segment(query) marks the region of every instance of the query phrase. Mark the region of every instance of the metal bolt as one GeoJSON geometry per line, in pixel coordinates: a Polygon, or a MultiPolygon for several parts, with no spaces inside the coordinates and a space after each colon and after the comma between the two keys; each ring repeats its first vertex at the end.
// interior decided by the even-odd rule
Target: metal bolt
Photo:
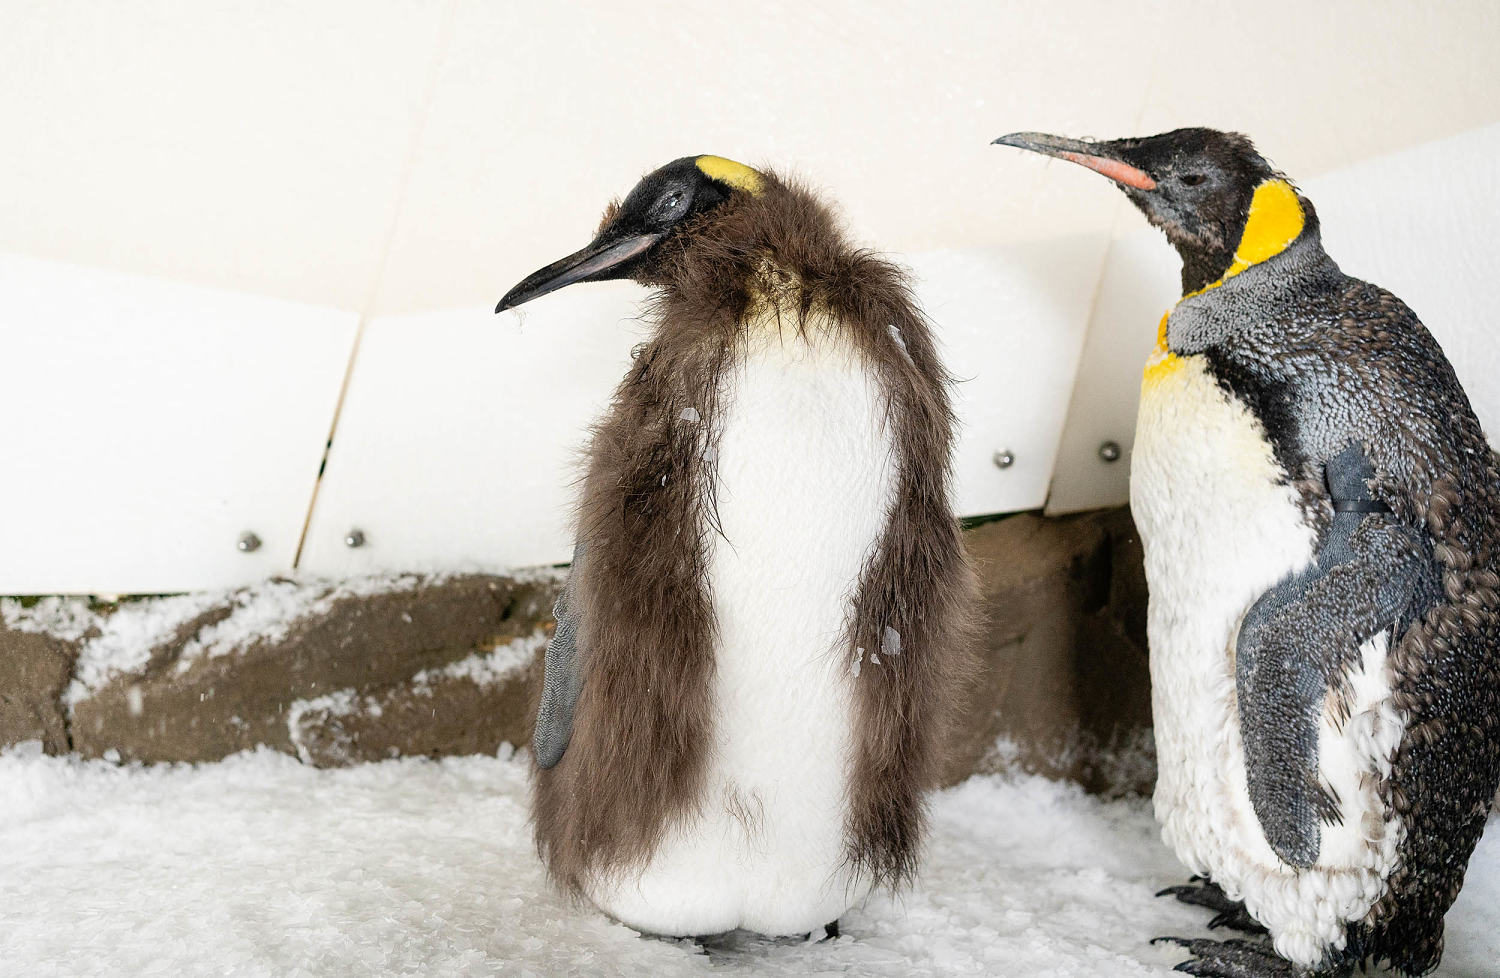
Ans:
{"type": "Polygon", "coordinates": [[[993,457],[993,461],[996,467],[1002,469],[1007,469],[1013,465],[1015,461],[1015,456],[1013,452],[1008,449],[996,451],[993,457]]]}
{"type": "Polygon", "coordinates": [[[241,534],[236,545],[238,550],[244,553],[250,553],[259,549],[262,545],[262,541],[255,533],[247,531],[241,534]]]}
{"type": "Polygon", "coordinates": [[[346,534],[344,538],[345,545],[350,548],[357,548],[361,547],[365,544],[366,540],[364,532],[360,529],[356,528],[351,528],[346,534]]]}
{"type": "Polygon", "coordinates": [[[1105,441],[1099,446],[1098,453],[1099,457],[1107,463],[1112,463],[1120,459],[1121,455],[1121,449],[1118,443],[1114,441],[1105,441]]]}

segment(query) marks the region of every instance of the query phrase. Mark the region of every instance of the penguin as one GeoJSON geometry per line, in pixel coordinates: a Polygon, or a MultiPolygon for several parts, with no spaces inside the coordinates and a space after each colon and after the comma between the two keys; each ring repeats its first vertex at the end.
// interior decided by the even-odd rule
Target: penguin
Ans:
{"type": "Polygon", "coordinates": [[[1023,131],[995,142],[1080,163],[1113,180],[1181,256],[1183,297],[1160,321],[1157,344],[1145,367],[1131,474],[1130,503],[1145,546],[1154,724],[1160,768],[1153,803],[1166,842],[1200,879],[1162,892],[1220,911],[1215,920],[1270,937],[1219,941],[1167,938],[1193,955],[1178,970],[1228,978],[1348,975],[1356,965],[1385,962],[1406,975],[1425,975],[1441,957],[1444,914],[1456,897],[1500,778],[1500,574],[1497,469],[1475,413],[1440,347],[1411,310],[1393,294],[1344,274],[1323,249],[1314,205],[1242,135],[1192,127],[1149,137],[1093,142],[1023,131]]]}
{"type": "Polygon", "coordinates": [[[966,673],[975,582],[949,501],[954,420],[946,374],[931,332],[896,265],[849,244],[827,206],[790,180],[718,156],[681,157],[644,177],[622,201],[610,205],[591,244],[523,279],[496,306],[505,311],[577,282],[626,278],[651,287],[650,333],[591,436],[577,511],[577,551],[556,611],[533,740],[535,841],[550,875],[565,891],[645,934],[695,938],[743,929],[771,936],[837,934],[837,918],[876,887],[898,887],[914,874],[924,830],[924,790],[935,785],[946,726],[966,673]]]}

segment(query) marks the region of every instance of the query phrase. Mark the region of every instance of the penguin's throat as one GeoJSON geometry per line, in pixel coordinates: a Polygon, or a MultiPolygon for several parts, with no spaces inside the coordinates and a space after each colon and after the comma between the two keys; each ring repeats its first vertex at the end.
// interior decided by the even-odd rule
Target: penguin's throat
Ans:
{"type": "MultiPolygon", "coordinates": [[[[1296,190],[1285,179],[1273,178],[1261,183],[1254,192],[1241,238],[1229,266],[1219,278],[1196,290],[1184,294],[1179,302],[1217,288],[1234,276],[1283,252],[1302,235],[1306,222],[1306,217],[1296,190]]],[[[1160,320],[1157,343],[1147,365],[1147,375],[1176,359],[1167,344],[1167,324],[1171,314],[1170,309],[1160,320]]]]}

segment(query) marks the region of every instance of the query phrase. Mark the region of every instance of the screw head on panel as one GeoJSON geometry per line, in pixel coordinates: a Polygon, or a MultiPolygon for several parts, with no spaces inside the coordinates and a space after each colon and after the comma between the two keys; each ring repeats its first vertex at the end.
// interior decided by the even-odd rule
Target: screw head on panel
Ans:
{"type": "Polygon", "coordinates": [[[1114,441],[1105,441],[1099,446],[1098,453],[1099,457],[1107,463],[1112,463],[1120,459],[1122,452],[1119,444],[1114,441]]]}
{"type": "Polygon", "coordinates": [[[236,546],[239,551],[245,553],[250,553],[259,549],[262,545],[262,541],[255,533],[247,531],[241,534],[237,541],[236,546]]]}
{"type": "Polygon", "coordinates": [[[1015,456],[1013,452],[1008,449],[996,451],[993,457],[993,462],[997,468],[1004,469],[1010,468],[1015,463],[1015,456]]]}
{"type": "Polygon", "coordinates": [[[360,548],[365,544],[366,540],[364,532],[358,528],[351,528],[346,534],[344,538],[344,544],[349,548],[360,548]]]}

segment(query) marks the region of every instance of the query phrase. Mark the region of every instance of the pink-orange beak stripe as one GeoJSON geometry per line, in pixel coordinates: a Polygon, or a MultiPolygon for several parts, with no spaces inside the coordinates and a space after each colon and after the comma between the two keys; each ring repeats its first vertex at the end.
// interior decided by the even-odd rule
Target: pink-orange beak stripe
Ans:
{"type": "Polygon", "coordinates": [[[1069,151],[1063,151],[1057,154],[1062,158],[1089,168],[1119,183],[1138,189],[1148,191],[1156,188],[1156,181],[1147,173],[1137,168],[1116,160],[1069,151]]]}

